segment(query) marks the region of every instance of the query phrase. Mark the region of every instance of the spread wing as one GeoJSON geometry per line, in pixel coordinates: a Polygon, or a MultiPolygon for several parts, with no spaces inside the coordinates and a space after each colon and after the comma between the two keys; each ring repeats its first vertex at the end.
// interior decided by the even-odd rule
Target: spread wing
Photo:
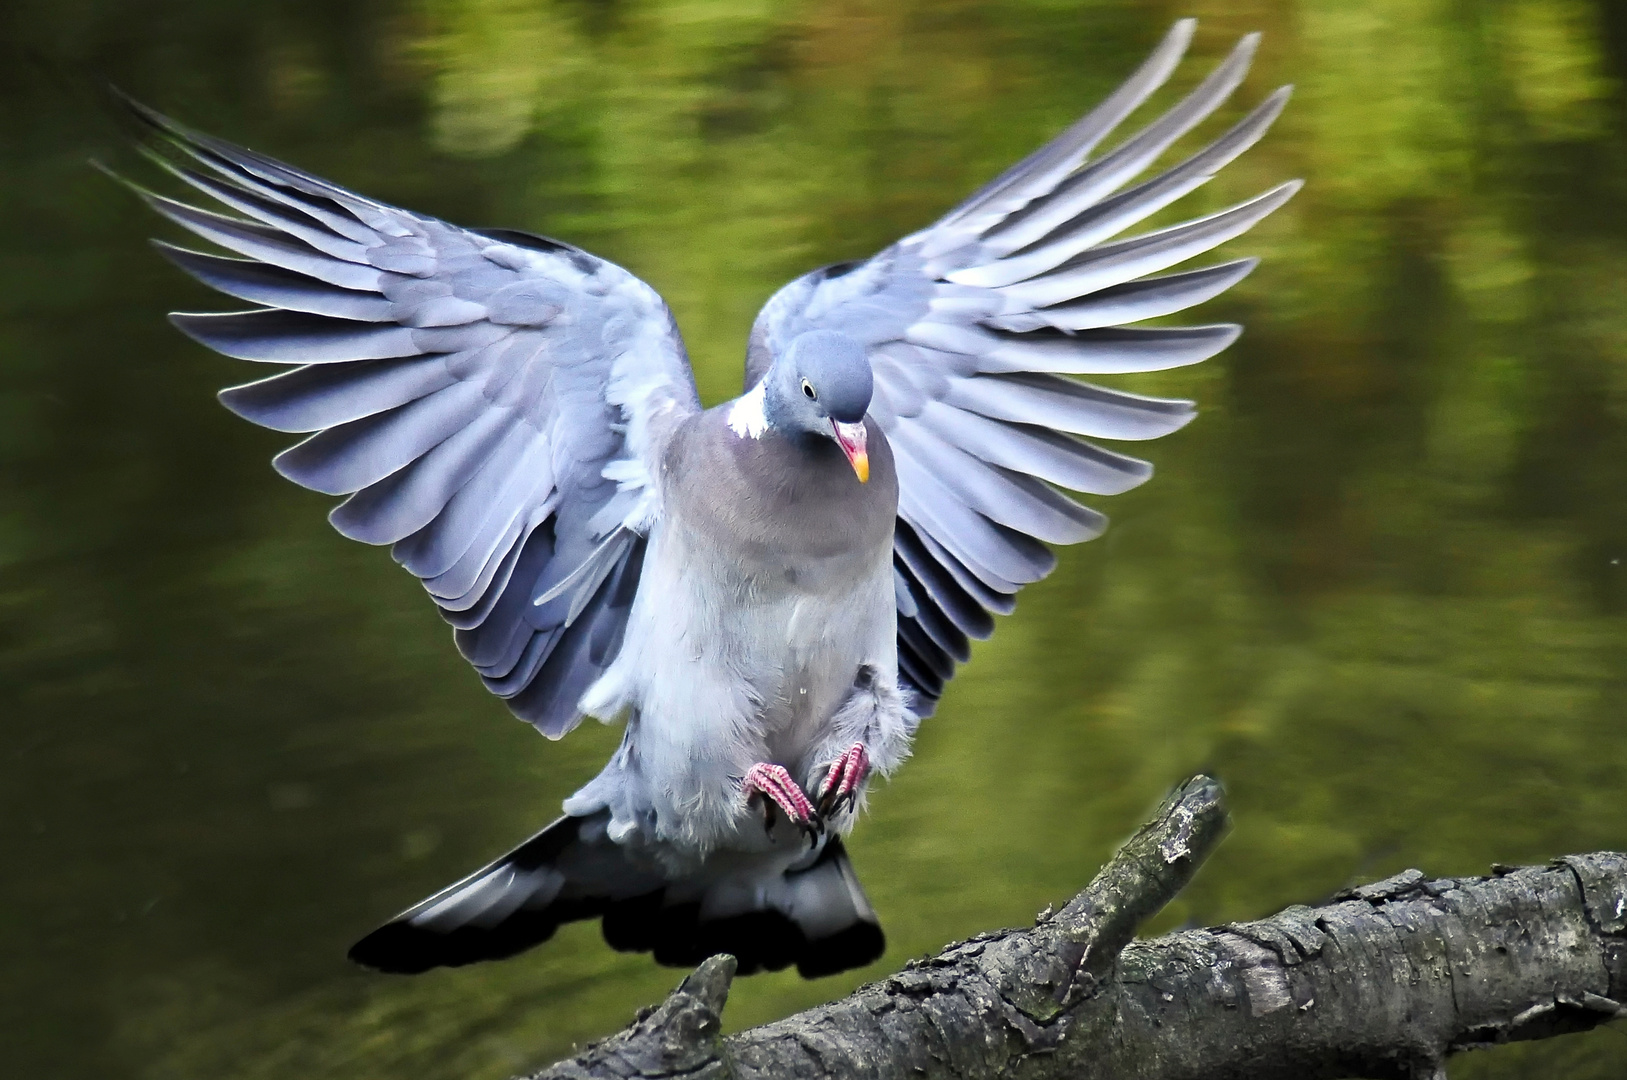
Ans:
{"type": "Polygon", "coordinates": [[[329,519],[346,537],[392,547],[393,558],[418,577],[454,630],[458,648],[511,710],[553,738],[575,726],[577,698],[615,656],[638,582],[647,528],[660,512],[652,465],[673,426],[700,408],[684,348],[665,303],[650,287],[623,269],[566,244],[515,232],[475,232],[379,203],[255,153],[195,132],[132,103],[134,112],[175,156],[153,155],[166,169],[236,213],[225,215],[136,189],[155,210],[197,235],[245,258],[229,258],[159,243],[162,253],[208,286],[259,307],[244,312],[172,315],[179,329],[226,356],[284,366],[279,374],[221,392],[228,409],[264,427],[308,436],[274,458],[277,471],[305,488],[346,497],[329,519]]]}
{"type": "Polygon", "coordinates": [[[1251,35],[1180,103],[1102,156],[1090,159],[1092,149],[1168,78],[1186,49],[1194,23],[1178,24],[1138,71],[1097,108],[934,224],[863,262],[828,267],[793,281],[768,301],[754,326],[748,358],[748,387],[799,333],[815,328],[835,329],[867,343],[876,379],[870,418],[885,431],[896,457],[901,492],[894,553],[900,671],[921,715],[929,714],[973,639],[992,634],[992,613],[1011,612],[1018,588],[1045,576],[1055,564],[1048,544],[1072,544],[1100,535],[1106,519],[1057,489],[1110,496],[1148,479],[1151,465],[1086,440],[1145,440],[1170,433],[1194,417],[1192,402],[1144,397],[1095,386],[1068,376],[1161,370],[1203,361],[1236,340],[1237,325],[1131,328],[1125,325],[1171,314],[1209,299],[1242,279],[1256,263],[1247,258],[1165,275],[1164,271],[1241,234],[1287,201],[1300,185],[1290,182],[1219,213],[1122,239],[1119,234],[1195,189],[1261,137],[1287,101],[1288,88],[1279,90],[1213,143],[1165,171],[1128,187],[1175,141],[1225,102],[1246,73],[1257,38],[1251,35]]]}

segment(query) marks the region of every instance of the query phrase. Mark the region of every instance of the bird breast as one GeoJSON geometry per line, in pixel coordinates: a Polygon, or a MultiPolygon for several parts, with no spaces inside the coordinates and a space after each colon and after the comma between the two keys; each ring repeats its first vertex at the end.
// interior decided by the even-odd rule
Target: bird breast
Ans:
{"type": "Polygon", "coordinates": [[[740,775],[758,760],[780,763],[805,781],[828,722],[850,692],[861,665],[896,679],[896,629],[890,555],[898,486],[886,440],[876,437],[871,482],[860,484],[835,444],[803,446],[767,434],[759,441],[734,435],[714,409],[675,435],[662,464],[662,516],[652,530],[639,589],[621,651],[612,667],[584,699],[584,709],[605,719],[618,712],[636,716],[639,759],[654,799],[693,821],[697,809],[734,807],[740,775]]]}

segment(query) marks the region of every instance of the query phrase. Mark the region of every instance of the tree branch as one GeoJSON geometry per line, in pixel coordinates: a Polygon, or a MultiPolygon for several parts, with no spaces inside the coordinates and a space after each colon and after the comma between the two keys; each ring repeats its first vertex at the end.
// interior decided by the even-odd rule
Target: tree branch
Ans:
{"type": "Polygon", "coordinates": [[[1566,857],[1545,867],[1497,868],[1491,877],[1428,880],[1416,869],[1350,891],[1319,907],[1293,906],[1268,919],[1133,941],[1136,928],[1177,894],[1219,842],[1227,825],[1222,790],[1213,779],[1198,776],[1178,788],[1077,897],[1030,928],[981,934],[835,1002],[724,1039],[719,1020],[735,967],[732,957],[716,956],[702,964],[661,1006],[643,1011],[631,1027],[534,1076],[533,1080],[604,1078],[991,1077],[1163,1080],[1312,1080],[1340,1077],[1440,1080],[1448,1054],[1481,1046],[1583,1031],[1627,1013],[1627,855],[1608,852],[1566,857]]]}

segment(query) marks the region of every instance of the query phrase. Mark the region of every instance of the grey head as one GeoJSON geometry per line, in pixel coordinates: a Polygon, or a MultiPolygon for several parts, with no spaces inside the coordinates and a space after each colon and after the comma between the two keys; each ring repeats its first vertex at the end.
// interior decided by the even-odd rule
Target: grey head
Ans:
{"type": "Polygon", "coordinates": [[[782,431],[798,431],[829,436],[832,421],[851,424],[861,421],[870,404],[873,390],[873,373],[863,345],[849,336],[829,330],[812,330],[799,335],[773,363],[764,378],[764,412],[770,426],[782,431]]]}
{"type": "Polygon", "coordinates": [[[868,480],[867,434],[863,421],[873,394],[873,372],[863,344],[848,336],[831,330],[813,330],[798,335],[786,350],[777,357],[763,378],[763,414],[768,426],[783,434],[821,437],[837,442],[862,482],[868,480]]]}

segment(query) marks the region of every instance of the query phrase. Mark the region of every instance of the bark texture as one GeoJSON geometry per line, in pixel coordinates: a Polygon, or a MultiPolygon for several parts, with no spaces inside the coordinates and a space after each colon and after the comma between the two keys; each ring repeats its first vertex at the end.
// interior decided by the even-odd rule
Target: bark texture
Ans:
{"type": "Polygon", "coordinates": [[[1027,928],[978,935],[845,998],[767,1025],[723,1038],[719,1022],[735,966],[727,955],[706,960],[661,1006],[641,1012],[631,1027],[534,1076],[532,1080],[607,1078],[991,1077],[1138,1080],[1311,1080],[1346,1077],[1438,1080],[1452,1052],[1585,1030],[1627,1014],[1627,854],[1608,852],[1565,857],[1543,867],[1496,868],[1490,877],[1428,879],[1416,869],[1349,891],[1320,907],[1293,906],[1267,919],[1134,941],[1136,927],[1174,897],[1220,840],[1227,822],[1219,784],[1199,776],[1183,784],[1070,904],[1027,928]]]}

